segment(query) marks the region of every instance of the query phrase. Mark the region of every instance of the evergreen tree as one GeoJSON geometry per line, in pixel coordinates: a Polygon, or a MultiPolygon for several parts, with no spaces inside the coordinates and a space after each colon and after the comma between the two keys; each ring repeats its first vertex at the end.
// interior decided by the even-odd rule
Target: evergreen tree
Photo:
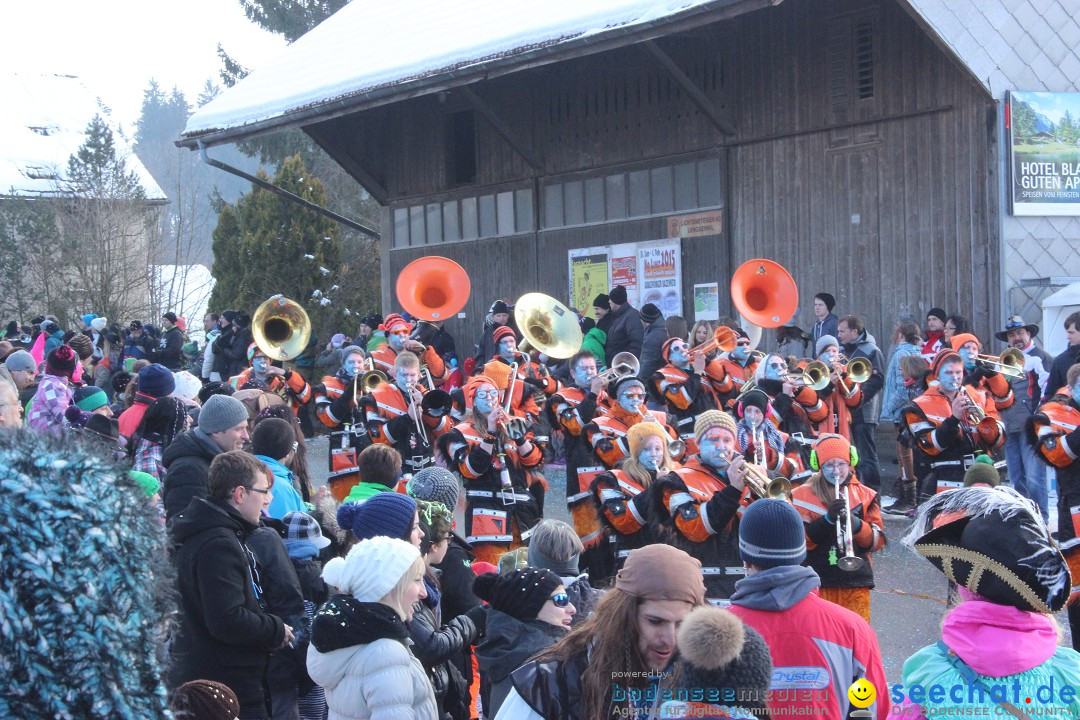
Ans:
{"type": "Polygon", "coordinates": [[[1034,112],[1027,103],[1013,98],[1011,105],[1011,114],[1012,130],[1014,137],[1022,142],[1029,142],[1035,137],[1036,131],[1036,117],[1034,112]]]}
{"type": "Polygon", "coordinates": [[[1076,123],[1067,109],[1058,125],[1058,130],[1055,137],[1061,142],[1068,145],[1075,145],[1078,137],[1078,129],[1076,123]]]}
{"type": "Polygon", "coordinates": [[[349,0],[240,0],[247,17],[260,26],[276,34],[281,35],[291,43],[346,5],[349,0]]]}
{"type": "Polygon", "coordinates": [[[48,295],[52,288],[35,281],[44,275],[40,266],[41,261],[51,264],[55,259],[55,251],[59,244],[59,235],[56,215],[49,200],[14,197],[0,199],[0,266],[8,270],[0,275],[0,308],[5,322],[10,319],[28,320],[31,316],[50,306],[48,295]]]}

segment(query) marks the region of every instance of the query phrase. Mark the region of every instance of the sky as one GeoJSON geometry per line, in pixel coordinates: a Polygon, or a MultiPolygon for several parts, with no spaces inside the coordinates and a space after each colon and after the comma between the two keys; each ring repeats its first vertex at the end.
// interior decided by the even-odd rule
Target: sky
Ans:
{"type": "Polygon", "coordinates": [[[79,75],[90,92],[96,95],[111,109],[114,121],[120,123],[130,135],[139,116],[143,93],[153,78],[166,92],[177,86],[193,104],[207,79],[221,85],[216,45],[220,43],[237,61],[253,70],[282,52],[286,41],[249,22],[237,0],[34,0],[4,2],[0,14],[0,66],[9,71],[79,75]]]}

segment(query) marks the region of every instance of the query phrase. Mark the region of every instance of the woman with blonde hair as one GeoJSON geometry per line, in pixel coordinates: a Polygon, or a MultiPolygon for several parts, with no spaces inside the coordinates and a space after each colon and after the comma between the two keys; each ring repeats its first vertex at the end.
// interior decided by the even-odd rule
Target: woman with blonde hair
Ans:
{"type": "Polygon", "coordinates": [[[310,677],[325,689],[330,720],[378,719],[439,720],[433,688],[424,669],[409,648],[409,634],[406,624],[412,617],[415,604],[427,596],[423,579],[426,566],[418,548],[406,541],[379,536],[356,543],[345,558],[331,559],[323,570],[323,579],[339,591],[317,613],[312,624],[312,637],[306,664],[310,677]]]}
{"type": "MultiPolygon", "coordinates": [[[[713,338],[716,326],[712,321],[700,320],[693,325],[688,337],[688,343],[692,348],[701,344],[713,338]]],[[[716,355],[715,351],[706,355],[707,359],[711,359],[716,355]]]]}

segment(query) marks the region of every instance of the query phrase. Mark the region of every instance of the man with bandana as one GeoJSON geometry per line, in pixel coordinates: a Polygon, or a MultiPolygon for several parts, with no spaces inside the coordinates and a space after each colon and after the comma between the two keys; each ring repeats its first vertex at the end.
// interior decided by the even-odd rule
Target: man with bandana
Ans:
{"type": "Polygon", "coordinates": [[[1073,364],[1066,373],[1067,392],[1055,395],[1040,407],[1028,422],[1029,439],[1036,445],[1041,458],[1056,468],[1058,521],[1057,538],[1073,577],[1073,591],[1068,608],[1068,615],[1073,649],[1080,649],[1080,565],[1080,459],[1080,364],[1073,364]]]}
{"type": "Polygon", "coordinates": [[[806,564],[815,570],[821,580],[820,596],[857,613],[870,623],[870,590],[875,586],[870,554],[882,549],[886,542],[878,494],[872,489],[860,483],[852,469],[858,462],[858,454],[847,439],[837,434],[824,434],[815,441],[811,464],[816,473],[806,482],[794,489],[792,502],[804,522],[807,552],[806,564]],[[844,569],[841,563],[846,554],[846,541],[840,546],[838,527],[848,528],[847,506],[851,509],[850,523],[852,552],[863,562],[853,569],[844,569]],[[846,503],[842,494],[848,495],[846,503]]]}
{"type": "Polygon", "coordinates": [[[604,562],[608,554],[602,544],[602,528],[590,499],[590,483],[604,468],[587,443],[583,434],[584,427],[593,420],[605,395],[606,380],[598,376],[596,356],[584,349],[568,360],[573,386],[565,386],[549,398],[546,407],[552,427],[560,427],[563,433],[566,456],[566,500],[575,529],[585,548],[580,561],[594,580],[610,574],[610,568],[604,562]]]}
{"type": "MultiPolygon", "coordinates": [[[[398,354],[406,350],[418,356],[430,375],[432,383],[437,386],[446,380],[448,374],[445,364],[433,347],[424,345],[410,336],[414,327],[400,315],[393,313],[386,317],[379,329],[385,331],[388,344],[370,352],[374,363],[374,367],[390,376],[394,373],[394,363],[398,354]]],[[[426,377],[421,379],[426,383],[426,377]]]]}
{"type": "Polygon", "coordinates": [[[678,439],[677,433],[667,424],[666,415],[662,412],[649,411],[645,409],[645,386],[639,378],[627,376],[619,380],[609,392],[613,392],[616,401],[605,411],[597,415],[583,430],[587,442],[606,468],[611,469],[631,454],[626,434],[632,427],[644,421],[651,420],[661,425],[669,443],[678,439]]]}
{"type": "Polygon", "coordinates": [[[280,395],[294,413],[298,413],[300,405],[308,403],[313,395],[310,386],[299,373],[274,366],[268,356],[254,342],[246,349],[250,367],[238,375],[230,378],[229,383],[235,389],[239,389],[252,380],[264,384],[269,392],[280,395]]]}
{"type": "Polygon", "coordinates": [[[732,386],[731,391],[719,397],[723,409],[731,410],[735,407],[736,399],[742,392],[744,384],[754,377],[758,364],[757,356],[751,351],[751,342],[745,331],[737,329],[738,337],[735,347],[731,352],[720,359],[727,377],[731,378],[732,386]]]}
{"type": "Polygon", "coordinates": [[[495,355],[484,365],[482,373],[496,382],[498,388],[503,395],[502,401],[505,407],[505,392],[510,382],[510,375],[513,364],[517,362],[517,375],[510,407],[513,414],[525,416],[534,424],[540,419],[540,411],[536,399],[537,391],[551,397],[559,388],[561,384],[549,374],[545,368],[534,362],[525,354],[518,351],[516,335],[511,327],[503,325],[496,328],[493,334],[496,350],[495,355]]]}
{"type": "Polygon", "coordinates": [[[773,353],[766,356],[756,369],[755,376],[755,388],[762,391],[768,396],[773,413],[767,416],[780,430],[788,434],[800,433],[808,437],[812,434],[812,424],[824,420],[828,411],[814,390],[803,384],[791,379],[786,361],[781,355],[773,353]]]}
{"type": "Polygon", "coordinates": [[[942,350],[934,358],[928,379],[937,381],[901,411],[903,419],[920,452],[927,456],[931,470],[920,481],[917,498],[922,502],[937,492],[962,486],[964,473],[979,454],[989,454],[1004,443],[1005,433],[993,400],[980,389],[963,386],[964,364],[962,357],[953,350],[942,350]]]}
{"type": "Polygon", "coordinates": [[[321,385],[315,396],[315,414],[324,425],[332,429],[329,445],[329,468],[328,485],[333,496],[341,503],[359,481],[358,454],[371,443],[363,414],[357,412],[354,395],[358,398],[363,389],[358,383],[365,370],[365,351],[357,345],[344,347],[341,352],[342,366],[334,376],[323,376],[321,385]]]}
{"type": "Polygon", "coordinates": [[[733,383],[718,358],[708,361],[704,354],[692,352],[688,343],[681,337],[668,338],[662,347],[661,355],[668,362],[650,377],[651,389],[666,402],[669,414],[673,419],[680,438],[686,443],[688,455],[696,453],[694,422],[701,412],[719,407],[719,396],[728,394],[732,389],[733,383]]]}
{"type": "Polygon", "coordinates": [[[542,518],[546,482],[541,474],[543,455],[528,433],[519,435],[508,432],[508,426],[512,419],[499,403],[500,393],[493,380],[483,375],[471,377],[463,389],[468,409],[463,420],[439,438],[437,446],[442,460],[463,479],[466,498],[465,517],[467,540],[472,547],[476,560],[496,564],[504,553],[526,543],[533,528],[542,518]]]}
{"type": "Polygon", "coordinates": [[[371,442],[392,446],[401,454],[403,475],[400,482],[407,482],[415,473],[434,464],[433,450],[435,439],[450,430],[452,424],[449,414],[449,395],[441,390],[429,391],[422,383],[420,361],[412,352],[404,351],[397,355],[392,370],[391,382],[378,385],[370,393],[358,398],[371,442]],[[426,410],[424,400],[429,392],[433,393],[426,410]]]}
{"type": "Polygon", "coordinates": [[[746,460],[738,453],[735,422],[728,414],[717,410],[707,410],[698,416],[694,425],[694,434],[699,452],[679,469],[657,480],[656,501],[658,535],[662,541],[680,548],[701,562],[706,588],[706,599],[717,604],[730,597],[734,591],[735,583],[745,573],[739,551],[739,518],[743,505],[753,499],[745,490],[746,460]]]}
{"type": "Polygon", "coordinates": [[[1015,396],[1006,377],[980,363],[976,359],[981,352],[981,343],[975,335],[963,333],[952,336],[951,344],[952,348],[963,360],[965,376],[963,381],[963,385],[979,388],[992,397],[995,405],[999,412],[1007,409],[1015,403],[1015,396]]]}

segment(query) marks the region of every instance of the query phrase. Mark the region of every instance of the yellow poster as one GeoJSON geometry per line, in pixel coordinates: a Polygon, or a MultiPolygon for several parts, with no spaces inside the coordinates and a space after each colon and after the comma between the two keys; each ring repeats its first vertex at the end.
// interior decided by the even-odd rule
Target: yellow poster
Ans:
{"type": "Polygon", "coordinates": [[[609,257],[606,247],[569,250],[570,276],[570,297],[572,306],[585,315],[595,319],[592,307],[593,299],[598,295],[607,292],[609,287],[609,257]]]}

